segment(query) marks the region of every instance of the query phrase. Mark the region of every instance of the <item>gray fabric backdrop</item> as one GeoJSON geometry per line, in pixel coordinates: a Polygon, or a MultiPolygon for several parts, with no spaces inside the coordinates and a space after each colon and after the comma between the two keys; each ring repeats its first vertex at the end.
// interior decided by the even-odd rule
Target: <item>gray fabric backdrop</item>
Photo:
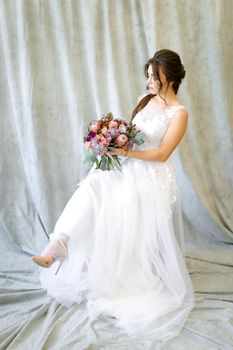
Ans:
{"type": "MultiPolygon", "coordinates": [[[[29,262],[30,254],[39,253],[47,242],[47,235],[52,232],[57,219],[80,179],[84,177],[87,169],[83,166],[83,146],[82,139],[87,123],[101,114],[111,111],[114,115],[129,118],[139,96],[145,92],[145,79],[143,75],[143,65],[158,49],[169,48],[179,53],[186,68],[186,77],[178,95],[189,112],[189,123],[187,132],[174,156],[181,191],[187,251],[214,250],[231,248],[233,243],[233,156],[233,105],[232,34],[233,4],[231,0],[75,0],[0,0],[0,145],[1,149],[0,168],[1,181],[0,194],[0,224],[2,259],[2,271],[14,271],[14,264],[25,266],[19,258],[20,254],[29,262]]],[[[30,273],[37,271],[30,265],[30,273]]],[[[5,282],[10,276],[3,274],[5,282]]]]}

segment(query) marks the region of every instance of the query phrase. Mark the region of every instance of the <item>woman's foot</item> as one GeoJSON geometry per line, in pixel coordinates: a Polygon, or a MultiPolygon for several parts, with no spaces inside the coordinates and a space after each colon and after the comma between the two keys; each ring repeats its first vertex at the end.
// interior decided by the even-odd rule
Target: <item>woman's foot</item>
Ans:
{"type": "MultiPolygon", "coordinates": [[[[48,268],[57,260],[51,256],[33,256],[32,259],[35,263],[42,267],[47,268],[48,268]]],[[[63,259],[59,259],[59,264],[57,269],[55,273],[55,275],[57,274],[61,266],[64,261],[64,257],[63,259]]]]}
{"type": "Polygon", "coordinates": [[[55,274],[57,274],[61,266],[68,254],[67,245],[68,242],[70,238],[66,235],[61,233],[60,234],[56,234],[56,237],[59,237],[59,239],[52,239],[42,252],[40,256],[33,256],[32,259],[36,264],[40,266],[45,268],[49,268],[55,261],[59,261],[59,264],[55,274]]]}
{"type": "Polygon", "coordinates": [[[42,267],[48,268],[52,265],[55,260],[52,256],[33,256],[32,259],[35,263],[42,267]]]}

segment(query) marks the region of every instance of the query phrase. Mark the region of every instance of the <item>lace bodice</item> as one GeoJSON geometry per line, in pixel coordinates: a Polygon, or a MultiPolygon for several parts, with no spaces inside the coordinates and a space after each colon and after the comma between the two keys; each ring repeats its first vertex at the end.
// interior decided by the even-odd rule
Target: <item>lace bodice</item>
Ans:
{"type": "Polygon", "coordinates": [[[132,122],[137,126],[140,131],[144,133],[145,137],[144,138],[145,142],[139,146],[135,144],[134,149],[138,149],[142,150],[149,149],[159,148],[162,141],[164,135],[176,111],[182,108],[186,108],[182,105],[175,105],[168,107],[163,107],[155,104],[151,100],[142,110],[138,112],[132,122]]]}

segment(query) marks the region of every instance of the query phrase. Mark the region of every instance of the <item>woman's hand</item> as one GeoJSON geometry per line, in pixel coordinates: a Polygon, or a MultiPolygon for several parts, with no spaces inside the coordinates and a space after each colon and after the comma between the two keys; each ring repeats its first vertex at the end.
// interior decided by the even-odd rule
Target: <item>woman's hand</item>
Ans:
{"type": "Polygon", "coordinates": [[[128,150],[123,148],[110,148],[109,152],[108,153],[112,155],[118,156],[122,156],[126,157],[128,152],[128,150]]]}

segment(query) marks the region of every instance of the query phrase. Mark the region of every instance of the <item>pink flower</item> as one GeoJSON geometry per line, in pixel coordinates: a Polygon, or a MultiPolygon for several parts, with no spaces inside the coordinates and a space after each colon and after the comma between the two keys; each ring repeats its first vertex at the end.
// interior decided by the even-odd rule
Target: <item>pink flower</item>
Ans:
{"type": "Polygon", "coordinates": [[[119,146],[121,147],[125,145],[128,141],[128,137],[126,135],[122,134],[121,133],[118,137],[117,135],[116,142],[118,145],[119,146]]]}
{"type": "Polygon", "coordinates": [[[98,135],[98,138],[102,144],[106,147],[110,146],[109,145],[109,143],[103,135],[98,135]]]}
{"type": "Polygon", "coordinates": [[[101,132],[103,135],[107,135],[106,134],[108,131],[107,127],[103,127],[101,130],[101,132]]]}
{"type": "Polygon", "coordinates": [[[113,120],[109,122],[108,126],[109,130],[110,128],[114,128],[117,129],[118,127],[118,122],[113,120]]]}
{"type": "Polygon", "coordinates": [[[102,141],[103,145],[106,147],[110,146],[109,145],[109,142],[105,139],[103,140],[102,141]]]}
{"type": "Polygon", "coordinates": [[[90,149],[91,143],[90,141],[86,141],[84,145],[84,146],[86,150],[90,149]]]}
{"type": "Polygon", "coordinates": [[[90,125],[90,131],[95,132],[96,133],[100,127],[101,123],[98,121],[94,122],[90,125]]]}

